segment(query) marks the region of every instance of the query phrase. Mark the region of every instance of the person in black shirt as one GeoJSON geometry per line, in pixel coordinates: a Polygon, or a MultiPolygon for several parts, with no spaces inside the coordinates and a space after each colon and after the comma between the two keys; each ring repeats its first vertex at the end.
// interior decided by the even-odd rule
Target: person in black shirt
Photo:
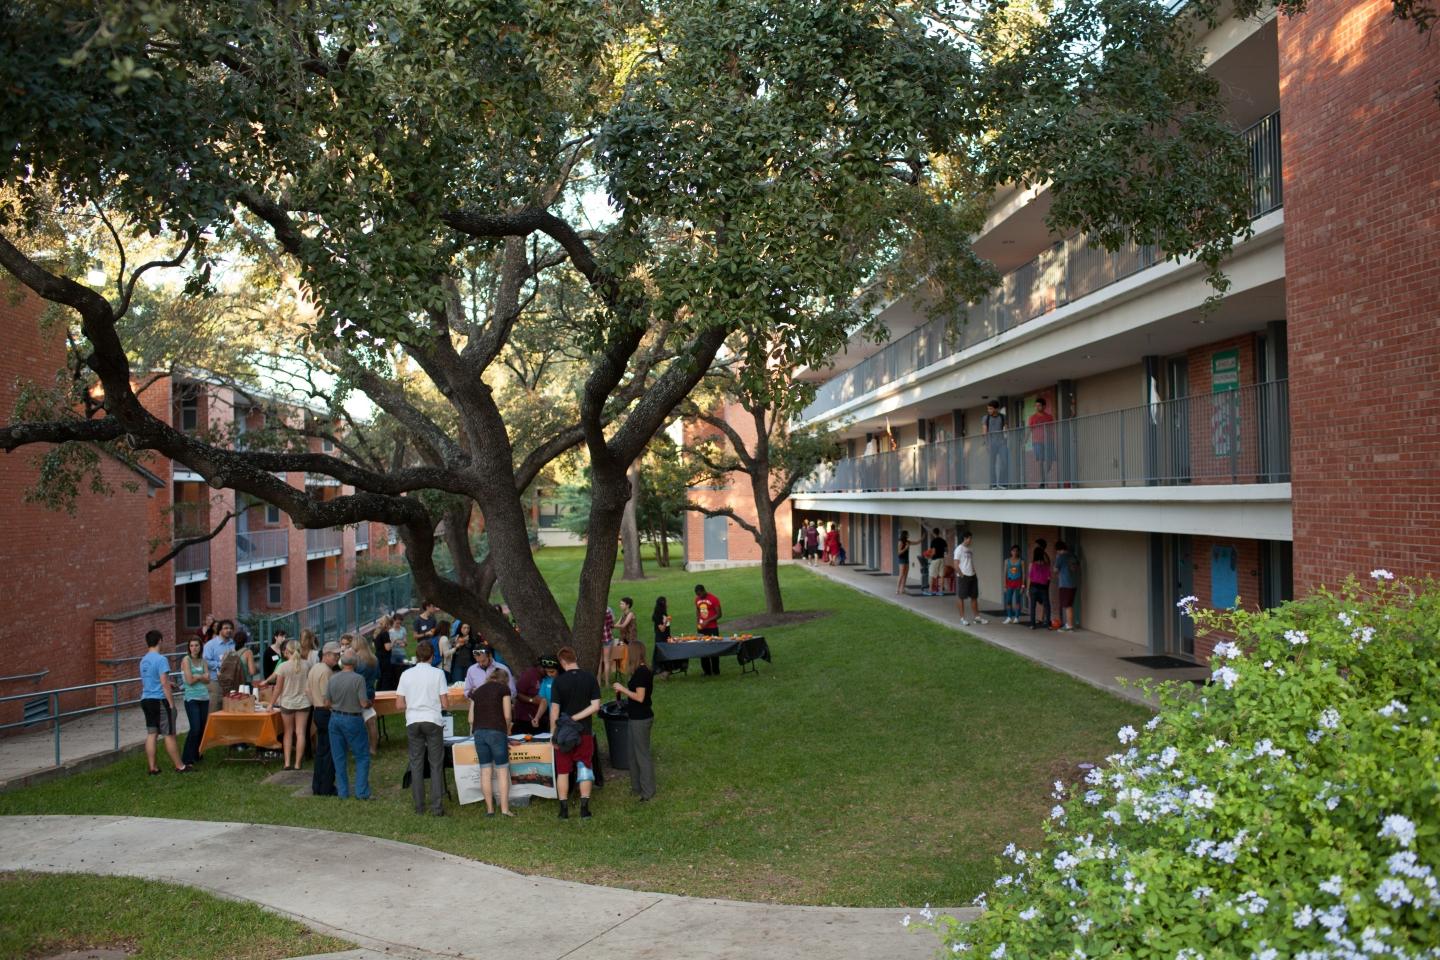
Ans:
{"type": "MultiPolygon", "coordinates": [[[[572,751],[554,750],[554,756],[560,819],[569,819],[568,803],[570,774],[582,766],[594,769],[594,738],[592,730],[592,718],[599,710],[601,693],[597,679],[593,674],[579,669],[575,650],[566,646],[556,653],[562,672],[555,680],[552,687],[552,704],[550,708],[551,730],[555,730],[560,716],[567,716],[578,723],[583,731],[579,743],[572,751]]],[[[590,818],[589,800],[593,784],[593,778],[583,778],[578,782],[581,800],[580,815],[582,819],[590,818]]]]}
{"type": "Polygon", "coordinates": [[[421,614],[416,620],[414,626],[414,638],[416,642],[422,639],[429,639],[434,649],[438,650],[438,606],[430,601],[425,601],[422,606],[421,614]]]}
{"type": "Polygon", "coordinates": [[[651,749],[651,732],[654,716],[652,704],[654,677],[650,667],[645,663],[643,648],[640,648],[638,664],[631,674],[628,687],[618,682],[613,684],[614,693],[626,700],[632,770],[631,789],[643,802],[652,799],[656,792],[654,767],[651,749]]]}
{"type": "Polygon", "coordinates": [[[929,545],[932,557],[932,577],[927,586],[933,596],[943,596],[940,582],[946,560],[949,555],[948,550],[948,544],[939,527],[932,529],[932,538],[929,545]]]}

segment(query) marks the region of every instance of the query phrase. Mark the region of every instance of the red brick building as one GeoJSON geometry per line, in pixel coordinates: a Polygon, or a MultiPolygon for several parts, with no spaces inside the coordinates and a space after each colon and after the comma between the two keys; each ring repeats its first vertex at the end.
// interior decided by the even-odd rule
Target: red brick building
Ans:
{"type": "MultiPolygon", "coordinates": [[[[0,543],[0,563],[9,573],[9,587],[0,599],[0,648],[7,652],[0,697],[134,676],[134,663],[105,664],[143,655],[145,631],[161,629],[169,651],[209,613],[229,619],[289,612],[352,587],[358,562],[402,560],[402,550],[388,526],[376,523],[328,530],[298,530],[275,507],[239,500],[233,490],[214,490],[183,466],[153,455],[136,467],[102,456],[99,469],[110,494],[96,494],[83,484],[72,514],[25,501],[37,478],[36,460],[49,447],[27,446],[0,458],[0,506],[7,522],[0,543]],[[216,538],[189,547],[152,572],[147,567],[177,540],[209,532],[231,511],[236,514],[216,538]]],[[[0,326],[10,347],[0,356],[0,404],[8,417],[24,384],[49,384],[65,367],[64,324],[41,324],[46,304],[16,284],[7,284],[0,296],[0,326]]],[[[240,393],[201,375],[163,376],[140,379],[136,389],[150,412],[191,433],[209,425],[228,436],[259,428],[264,414],[255,392],[240,393]]],[[[330,479],[290,474],[285,479],[322,496],[337,496],[345,490],[330,479]]],[[[66,707],[106,700],[109,692],[72,697],[66,707]]],[[[292,405],[280,407],[286,417],[314,416],[318,413],[292,405]]],[[[0,724],[19,718],[19,706],[0,711],[0,724]]]]}
{"type": "MultiPolygon", "coordinates": [[[[852,562],[893,573],[897,534],[940,526],[952,548],[960,529],[972,529],[984,608],[1001,608],[1001,562],[1009,546],[1068,540],[1082,563],[1076,614],[1085,628],[1131,641],[1138,650],[1204,661],[1211,647],[1174,608],[1179,597],[1194,594],[1207,606],[1264,606],[1381,565],[1403,574],[1440,575],[1440,165],[1440,63],[1431,38],[1392,18],[1389,0],[1317,0],[1301,16],[1224,21],[1200,37],[1207,69],[1223,84],[1231,120],[1250,146],[1253,230],[1225,267],[1232,285],[1216,310],[1201,309],[1209,293],[1198,264],[1166,262],[1142,245],[1110,253],[1044,227],[1051,198],[1046,186],[997,192],[976,248],[1005,274],[1000,287],[970,309],[958,340],[910,298],[891,303],[880,313],[892,336],[884,345],[855,340],[825,368],[796,373],[820,385],[801,422],[839,426],[849,456],[808,480],[794,499],[796,514],[838,520],[852,562]],[[985,432],[986,404],[993,400],[1005,416],[1004,431],[985,432]],[[1042,396],[1057,422],[1028,425],[1042,396]]],[[[703,542],[692,519],[687,557],[705,560],[703,542]]],[[[706,491],[743,509],[748,490],[706,491]]]]}

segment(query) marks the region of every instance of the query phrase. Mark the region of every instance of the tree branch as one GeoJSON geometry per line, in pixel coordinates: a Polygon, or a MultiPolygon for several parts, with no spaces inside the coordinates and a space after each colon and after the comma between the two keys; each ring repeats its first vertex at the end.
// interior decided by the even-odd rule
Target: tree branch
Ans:
{"type": "Polygon", "coordinates": [[[171,550],[159,558],[149,563],[148,570],[152,572],[162,567],[186,548],[201,543],[207,542],[219,535],[231,519],[237,517],[237,513],[227,511],[217,526],[207,534],[183,539],[174,543],[171,550]]]}

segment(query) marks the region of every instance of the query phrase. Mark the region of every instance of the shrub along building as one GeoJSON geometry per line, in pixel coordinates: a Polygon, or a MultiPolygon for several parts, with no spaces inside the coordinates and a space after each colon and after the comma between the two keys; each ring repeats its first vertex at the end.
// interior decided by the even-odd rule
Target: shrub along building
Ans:
{"type": "MultiPolygon", "coordinates": [[[[325,530],[297,530],[274,508],[242,501],[238,508],[234,490],[213,490],[182,466],[152,454],[131,465],[102,455],[98,471],[109,492],[95,493],[87,480],[81,483],[71,512],[26,500],[39,478],[35,461],[51,447],[38,445],[0,458],[0,507],[5,518],[5,536],[0,539],[0,563],[8,573],[8,588],[0,598],[0,647],[7,651],[5,668],[0,671],[0,697],[134,676],[147,630],[160,629],[167,639],[163,649],[199,628],[206,613],[229,619],[285,613],[350,588],[358,563],[400,561],[402,549],[387,526],[379,523],[325,530]],[[217,536],[186,548],[153,570],[148,568],[178,541],[210,533],[227,514],[234,514],[217,536]]],[[[208,430],[243,445],[245,432],[261,428],[265,410],[280,409],[297,422],[309,412],[294,404],[277,405],[258,391],[242,391],[198,374],[145,376],[136,385],[148,410],[186,432],[208,430]]],[[[41,326],[44,302],[17,285],[5,284],[0,295],[0,328],[9,347],[0,358],[0,406],[12,411],[25,383],[46,384],[66,366],[64,324],[41,326]]],[[[108,701],[108,689],[68,697],[65,708],[108,701]]],[[[0,724],[19,719],[22,706],[13,701],[0,710],[0,724]]],[[[291,484],[332,485],[333,480],[286,474],[291,484]]],[[[134,699],[134,687],[121,690],[121,698],[134,699]]]]}
{"type": "MultiPolygon", "coordinates": [[[[1175,603],[1193,593],[1206,606],[1266,606],[1380,565],[1405,574],[1440,573],[1440,417],[1435,376],[1440,369],[1440,117],[1433,52],[1411,24],[1393,20],[1389,0],[1319,0],[1297,17],[1225,21],[1202,37],[1206,67],[1225,89],[1230,117],[1249,147],[1253,232],[1224,267],[1231,285],[1213,309],[1200,264],[1165,262],[1143,244],[1109,253],[1078,236],[1055,236],[1043,222],[1052,197],[1044,186],[998,192],[975,248],[1003,272],[1003,282],[963,318],[932,317],[914,296],[888,303],[880,314],[891,334],[884,345],[855,338],[829,367],[797,373],[821,385],[800,423],[839,425],[849,455],[803,482],[793,503],[797,514],[838,520],[852,562],[893,572],[896,536],[940,525],[953,549],[957,529],[972,529],[983,607],[1001,607],[1001,562],[1009,546],[1066,539],[1082,561],[1077,612],[1082,627],[1132,641],[1140,650],[1205,660],[1213,638],[1197,638],[1175,603]],[[983,423],[990,400],[1006,418],[1004,432],[986,434],[983,423]],[[1036,430],[1027,425],[1043,400],[1056,422],[1036,430]]],[[[723,533],[692,519],[687,558],[708,562],[723,533]]],[[[749,491],[735,484],[723,494],[744,512],[749,491]]]]}

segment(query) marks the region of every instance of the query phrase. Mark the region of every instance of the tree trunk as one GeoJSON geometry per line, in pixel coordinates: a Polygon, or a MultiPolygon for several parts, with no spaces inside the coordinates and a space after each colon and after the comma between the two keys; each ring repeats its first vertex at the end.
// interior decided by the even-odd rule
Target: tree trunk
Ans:
{"type": "Polygon", "coordinates": [[[627,581],[644,579],[644,574],[637,520],[637,506],[640,493],[640,464],[638,459],[630,464],[626,477],[626,482],[629,496],[624,505],[620,533],[623,551],[623,568],[622,579],[627,581]]]}
{"type": "Polygon", "coordinates": [[[593,671],[598,665],[604,614],[613,577],[621,525],[628,489],[626,475],[623,470],[596,464],[592,466],[592,497],[585,558],[582,567],[571,635],[581,666],[593,671]]]}
{"type": "Polygon", "coordinates": [[[670,565],[670,552],[667,531],[662,527],[660,534],[661,552],[662,554],[660,564],[668,568],[670,565]]]}
{"type": "Polygon", "coordinates": [[[775,516],[776,512],[770,496],[768,464],[764,464],[765,469],[751,475],[752,487],[755,501],[761,558],[761,569],[766,613],[771,614],[783,613],[784,608],[778,572],[778,539],[775,516]]]}

